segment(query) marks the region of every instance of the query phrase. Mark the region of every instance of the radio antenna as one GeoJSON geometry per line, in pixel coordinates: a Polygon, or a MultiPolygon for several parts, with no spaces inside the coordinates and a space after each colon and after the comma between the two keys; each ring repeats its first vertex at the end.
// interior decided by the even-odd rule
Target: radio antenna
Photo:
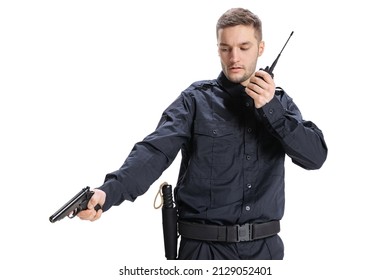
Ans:
{"type": "Polygon", "coordinates": [[[272,73],[274,68],[276,65],[280,56],[284,49],[294,32],[295,31],[292,31],[286,42],[277,57],[272,64],[271,67],[266,67],[265,71],[268,72],[273,78],[273,73],[272,73]]]}

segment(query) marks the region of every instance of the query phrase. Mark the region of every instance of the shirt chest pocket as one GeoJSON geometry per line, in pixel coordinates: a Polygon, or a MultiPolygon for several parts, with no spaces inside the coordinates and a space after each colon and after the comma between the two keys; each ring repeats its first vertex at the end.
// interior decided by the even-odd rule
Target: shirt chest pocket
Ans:
{"type": "Polygon", "coordinates": [[[202,161],[202,163],[211,167],[233,165],[238,156],[239,136],[239,127],[233,123],[214,121],[195,121],[194,126],[194,134],[193,149],[195,158],[202,161]]]}

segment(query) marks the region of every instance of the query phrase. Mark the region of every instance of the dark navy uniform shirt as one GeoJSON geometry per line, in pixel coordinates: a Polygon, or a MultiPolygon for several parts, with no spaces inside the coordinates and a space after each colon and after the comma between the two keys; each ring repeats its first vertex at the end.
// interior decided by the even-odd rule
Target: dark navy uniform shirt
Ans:
{"type": "Polygon", "coordinates": [[[230,82],[222,72],[217,79],[213,80],[196,82],[184,91],[164,112],[156,130],[140,142],[136,144],[120,169],[107,175],[104,185],[100,187],[107,195],[103,210],[107,210],[113,205],[118,205],[125,200],[133,201],[140,195],[147,191],[150,186],[174,160],[180,150],[182,154],[182,160],[175,195],[179,210],[180,219],[203,223],[231,225],[252,222],[263,222],[282,219],[284,211],[285,198],[284,191],[284,162],[286,153],[294,163],[306,169],[319,169],[327,158],[327,149],[322,133],[313,122],[303,120],[299,110],[292,100],[281,88],[277,88],[275,97],[260,109],[255,109],[253,100],[246,94],[242,85],[230,82]]]}

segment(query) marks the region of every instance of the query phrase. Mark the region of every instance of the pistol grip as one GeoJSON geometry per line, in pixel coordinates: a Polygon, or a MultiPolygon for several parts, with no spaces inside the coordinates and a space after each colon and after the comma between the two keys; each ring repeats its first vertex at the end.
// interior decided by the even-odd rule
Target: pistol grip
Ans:
{"type": "Polygon", "coordinates": [[[94,207],[95,211],[97,211],[103,208],[100,206],[102,205],[98,204],[94,207]]]}

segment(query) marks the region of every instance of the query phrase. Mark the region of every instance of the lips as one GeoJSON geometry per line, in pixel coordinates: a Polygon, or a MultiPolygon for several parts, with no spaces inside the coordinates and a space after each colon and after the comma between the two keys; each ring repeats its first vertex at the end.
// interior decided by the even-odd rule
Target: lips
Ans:
{"type": "Polygon", "coordinates": [[[239,72],[239,71],[243,70],[243,67],[239,66],[230,66],[229,69],[229,71],[235,73],[235,72],[239,72]]]}

